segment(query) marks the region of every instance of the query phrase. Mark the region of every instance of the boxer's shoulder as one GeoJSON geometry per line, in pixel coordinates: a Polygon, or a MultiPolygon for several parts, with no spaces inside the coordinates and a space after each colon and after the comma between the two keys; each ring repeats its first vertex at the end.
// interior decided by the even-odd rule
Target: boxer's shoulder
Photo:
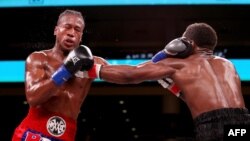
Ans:
{"type": "Polygon", "coordinates": [[[30,59],[35,60],[40,59],[44,59],[49,56],[49,55],[48,51],[34,51],[36,52],[32,52],[27,58],[27,60],[30,59]]]}
{"type": "Polygon", "coordinates": [[[30,65],[29,64],[33,66],[36,65],[40,65],[38,66],[45,64],[46,64],[46,63],[48,59],[48,55],[44,52],[34,52],[30,54],[26,59],[26,65],[30,65]]]}

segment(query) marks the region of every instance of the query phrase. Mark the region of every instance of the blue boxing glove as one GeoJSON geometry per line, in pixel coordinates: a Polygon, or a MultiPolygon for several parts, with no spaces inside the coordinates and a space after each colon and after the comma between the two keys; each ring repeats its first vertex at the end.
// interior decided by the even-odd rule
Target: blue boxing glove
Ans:
{"type": "Polygon", "coordinates": [[[153,62],[155,63],[168,57],[181,58],[185,58],[189,56],[193,51],[193,48],[191,42],[186,39],[187,38],[182,37],[173,40],[166,45],[164,49],[160,51],[153,56],[152,61],[153,62]]]}
{"type": "Polygon", "coordinates": [[[52,79],[57,86],[59,86],[63,84],[65,82],[72,76],[72,72],[63,64],[64,65],[60,65],[62,66],[58,68],[54,74],[53,72],[52,79]]]}
{"type": "Polygon", "coordinates": [[[94,63],[93,55],[92,54],[89,48],[86,46],[81,45],[70,52],[62,65],[53,73],[52,78],[52,79],[57,86],[60,86],[70,78],[78,71],[84,66],[84,67],[86,70],[91,69],[94,63]]]}

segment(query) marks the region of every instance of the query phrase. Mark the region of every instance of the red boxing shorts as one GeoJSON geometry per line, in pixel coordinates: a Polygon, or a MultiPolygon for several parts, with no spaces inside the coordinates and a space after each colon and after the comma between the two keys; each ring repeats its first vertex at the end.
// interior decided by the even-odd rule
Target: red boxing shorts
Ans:
{"type": "Polygon", "coordinates": [[[27,116],[15,130],[12,140],[13,141],[73,141],[75,140],[76,128],[76,120],[66,117],[60,114],[56,113],[49,112],[40,108],[30,108],[27,116]]]}

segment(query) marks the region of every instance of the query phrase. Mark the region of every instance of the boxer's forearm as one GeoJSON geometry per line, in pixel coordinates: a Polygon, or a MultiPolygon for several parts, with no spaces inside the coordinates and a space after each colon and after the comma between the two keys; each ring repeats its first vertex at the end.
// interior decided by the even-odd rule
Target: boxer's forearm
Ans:
{"type": "Polygon", "coordinates": [[[123,84],[136,84],[140,83],[144,81],[151,80],[156,80],[172,74],[176,71],[175,70],[170,68],[164,67],[166,69],[161,69],[162,67],[163,66],[159,65],[158,66],[154,64],[145,64],[136,66],[122,65],[115,65],[103,66],[101,70],[100,71],[100,78],[106,81],[114,83],[123,84]]]}
{"type": "Polygon", "coordinates": [[[141,82],[135,73],[135,71],[133,71],[137,68],[133,66],[123,65],[111,65],[107,66],[103,66],[100,73],[100,78],[108,82],[122,84],[128,84],[139,83],[141,82]]]}

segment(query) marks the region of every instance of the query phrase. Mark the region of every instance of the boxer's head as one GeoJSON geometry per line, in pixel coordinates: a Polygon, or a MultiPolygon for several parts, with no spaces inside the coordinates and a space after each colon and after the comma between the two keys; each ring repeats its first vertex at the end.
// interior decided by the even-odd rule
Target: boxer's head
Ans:
{"type": "Polygon", "coordinates": [[[81,12],[73,10],[70,10],[68,9],[64,11],[59,15],[57,23],[57,25],[59,25],[64,16],[71,15],[73,15],[79,17],[82,21],[84,24],[84,19],[81,13],[81,12]]]}
{"type": "Polygon", "coordinates": [[[217,34],[215,30],[209,25],[205,23],[195,23],[190,25],[185,29],[187,30],[183,33],[183,37],[185,37],[190,40],[194,41],[194,42],[198,47],[202,48],[206,48],[212,50],[216,47],[217,43],[217,34]]]}
{"type": "Polygon", "coordinates": [[[82,37],[83,31],[85,27],[85,23],[82,15],[79,11],[71,10],[66,10],[60,14],[57,23],[57,25],[54,30],[54,34],[56,37],[56,42],[63,50],[68,51],[72,50],[74,48],[79,46],[81,41],[82,41],[82,37]]]}

